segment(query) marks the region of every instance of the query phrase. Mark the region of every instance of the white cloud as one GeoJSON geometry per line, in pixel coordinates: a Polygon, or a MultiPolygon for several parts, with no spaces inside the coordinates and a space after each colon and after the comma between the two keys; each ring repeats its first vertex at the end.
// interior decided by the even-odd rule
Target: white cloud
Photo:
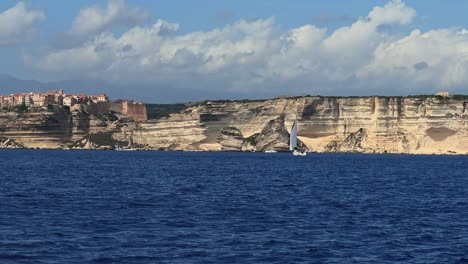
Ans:
{"type": "Polygon", "coordinates": [[[34,35],[34,31],[33,28],[35,24],[42,21],[46,19],[45,15],[42,11],[36,10],[28,10],[27,5],[23,2],[19,2],[13,7],[0,13],[0,45],[10,45],[27,41],[31,39],[34,35]]]}
{"type": "Polygon", "coordinates": [[[465,75],[468,70],[468,36],[458,33],[459,31],[455,29],[441,29],[422,32],[419,30],[412,31],[409,35],[397,40],[391,42],[381,43],[377,49],[375,49],[373,59],[370,63],[360,69],[358,73],[359,78],[366,80],[374,80],[376,86],[391,82],[395,80],[405,84],[408,88],[412,88],[414,92],[428,87],[443,88],[455,88],[468,85],[468,76],[465,75]],[[417,65],[425,65],[422,68],[417,65]]]}
{"type": "Polygon", "coordinates": [[[268,96],[280,94],[316,93],[337,94],[407,94],[409,89],[411,93],[429,93],[439,89],[455,90],[468,84],[468,36],[463,29],[444,29],[422,32],[416,29],[406,36],[380,30],[382,25],[398,26],[410,24],[415,15],[415,10],[407,6],[401,0],[394,0],[381,7],[374,7],[367,16],[359,19],[350,25],[331,32],[313,25],[306,25],[283,32],[277,27],[273,18],[251,21],[241,20],[221,28],[209,31],[178,34],[179,25],[161,20],[149,26],[136,26],[118,36],[111,33],[100,33],[87,42],[74,47],[53,51],[36,60],[26,59],[27,64],[47,72],[59,74],[64,77],[83,77],[119,81],[148,82],[169,84],[176,89],[190,87],[204,93],[222,90],[228,92],[248,95],[254,93],[268,96]]]}
{"type": "Polygon", "coordinates": [[[73,22],[70,32],[72,35],[85,36],[100,33],[114,27],[123,26],[133,26],[146,21],[149,17],[148,13],[140,8],[127,6],[124,0],[109,0],[105,9],[104,9],[97,5],[92,6],[81,9],[78,15],[73,22]]]}
{"type": "Polygon", "coordinates": [[[103,73],[106,77],[118,78],[123,71],[141,75],[153,73],[157,76],[159,72],[177,72],[182,69],[198,74],[206,74],[218,72],[229,67],[243,64],[248,65],[255,60],[260,60],[265,56],[271,39],[270,35],[274,24],[273,19],[252,21],[239,21],[232,25],[206,32],[196,32],[183,35],[176,35],[179,25],[160,20],[148,27],[135,27],[118,37],[108,33],[104,33],[77,47],[52,52],[43,57],[36,66],[49,71],[73,72],[78,71],[90,74],[96,73],[102,77],[103,73]],[[96,72],[96,66],[100,66],[100,71],[96,72]]]}
{"type": "Polygon", "coordinates": [[[404,2],[400,0],[392,0],[383,7],[376,7],[369,13],[368,17],[371,23],[377,24],[389,24],[398,23],[402,25],[410,23],[416,14],[415,10],[406,6],[404,2]]]}

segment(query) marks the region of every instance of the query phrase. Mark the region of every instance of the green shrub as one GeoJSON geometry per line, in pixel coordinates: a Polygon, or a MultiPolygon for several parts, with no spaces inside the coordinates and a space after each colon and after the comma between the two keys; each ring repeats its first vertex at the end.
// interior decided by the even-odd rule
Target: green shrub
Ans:
{"type": "Polygon", "coordinates": [[[458,100],[468,100],[468,95],[466,95],[456,94],[452,96],[453,99],[458,100]]]}
{"type": "Polygon", "coordinates": [[[27,107],[24,103],[20,105],[19,105],[14,108],[14,111],[20,113],[27,112],[28,110],[28,105],[27,107]]]}
{"type": "Polygon", "coordinates": [[[257,143],[256,138],[257,138],[259,134],[258,133],[251,135],[251,136],[244,139],[244,141],[249,143],[250,145],[255,146],[256,146],[257,143]]]}
{"type": "Polygon", "coordinates": [[[164,117],[168,117],[170,114],[174,113],[178,113],[184,110],[189,107],[185,104],[181,103],[176,103],[178,104],[146,104],[147,115],[148,119],[159,119],[164,117]]]}

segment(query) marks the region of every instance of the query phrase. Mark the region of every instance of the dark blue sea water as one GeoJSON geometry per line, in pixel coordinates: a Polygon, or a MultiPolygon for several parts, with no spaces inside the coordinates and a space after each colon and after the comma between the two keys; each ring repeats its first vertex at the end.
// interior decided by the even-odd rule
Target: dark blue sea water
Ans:
{"type": "Polygon", "coordinates": [[[0,263],[277,263],[468,263],[468,156],[365,155],[339,154],[312,154],[305,157],[297,157],[287,154],[78,151],[2,150],[0,156],[0,263]]]}

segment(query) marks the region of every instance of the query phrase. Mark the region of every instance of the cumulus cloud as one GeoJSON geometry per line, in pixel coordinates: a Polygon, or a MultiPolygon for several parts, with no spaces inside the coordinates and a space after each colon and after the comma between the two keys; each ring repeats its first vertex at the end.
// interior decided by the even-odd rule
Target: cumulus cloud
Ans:
{"type": "Polygon", "coordinates": [[[416,11],[399,0],[394,0],[381,7],[374,7],[367,16],[359,18],[350,25],[332,31],[309,24],[282,32],[273,18],[250,21],[240,20],[225,27],[202,32],[178,33],[179,25],[161,19],[149,26],[136,26],[120,35],[101,33],[85,43],[69,48],[52,51],[37,60],[26,58],[26,63],[41,70],[67,77],[82,77],[107,80],[166,84],[176,89],[185,89],[189,87],[202,93],[208,94],[221,91],[248,96],[252,94],[271,96],[281,94],[315,93],[328,94],[386,94],[429,93],[439,89],[456,90],[468,83],[468,35],[466,30],[442,29],[425,32],[416,29],[407,35],[393,33],[380,29],[384,26],[408,25],[416,15],[416,11]]]}
{"type": "Polygon", "coordinates": [[[380,24],[385,24],[398,23],[403,25],[411,22],[414,17],[416,13],[414,9],[408,7],[403,1],[399,0],[392,0],[383,7],[376,7],[369,13],[368,18],[371,23],[379,25],[380,24]]]}
{"type": "Polygon", "coordinates": [[[106,8],[102,8],[98,5],[88,7],[81,9],[78,15],[73,22],[70,32],[71,35],[84,36],[96,34],[110,29],[114,27],[125,26],[134,26],[139,24],[148,20],[149,14],[145,11],[139,8],[126,5],[125,0],[108,0],[106,8]]]}
{"type": "Polygon", "coordinates": [[[384,83],[393,83],[397,80],[414,92],[432,87],[443,89],[459,89],[468,84],[468,78],[465,73],[468,71],[468,35],[458,34],[458,29],[439,29],[426,32],[418,30],[413,30],[408,36],[388,42],[381,43],[374,51],[374,55],[372,61],[360,69],[359,68],[358,74],[361,79],[367,80],[377,86],[382,87],[384,83]]]}
{"type": "Polygon", "coordinates": [[[13,7],[0,13],[0,45],[10,45],[19,43],[24,42],[30,40],[34,36],[34,32],[33,28],[37,23],[42,21],[46,19],[44,12],[37,10],[28,10],[27,5],[23,2],[19,2],[13,7]]]}

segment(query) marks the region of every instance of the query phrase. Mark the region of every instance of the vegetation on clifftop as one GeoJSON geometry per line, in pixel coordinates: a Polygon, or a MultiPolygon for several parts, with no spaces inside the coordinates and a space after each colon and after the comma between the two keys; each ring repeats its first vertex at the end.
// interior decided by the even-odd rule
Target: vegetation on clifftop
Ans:
{"type": "Polygon", "coordinates": [[[173,113],[178,113],[190,107],[186,104],[182,103],[177,103],[175,104],[146,104],[147,116],[148,120],[154,119],[158,119],[166,117],[173,113]]]}
{"type": "Polygon", "coordinates": [[[468,100],[468,95],[464,95],[456,94],[452,96],[453,99],[458,100],[468,100]]]}

